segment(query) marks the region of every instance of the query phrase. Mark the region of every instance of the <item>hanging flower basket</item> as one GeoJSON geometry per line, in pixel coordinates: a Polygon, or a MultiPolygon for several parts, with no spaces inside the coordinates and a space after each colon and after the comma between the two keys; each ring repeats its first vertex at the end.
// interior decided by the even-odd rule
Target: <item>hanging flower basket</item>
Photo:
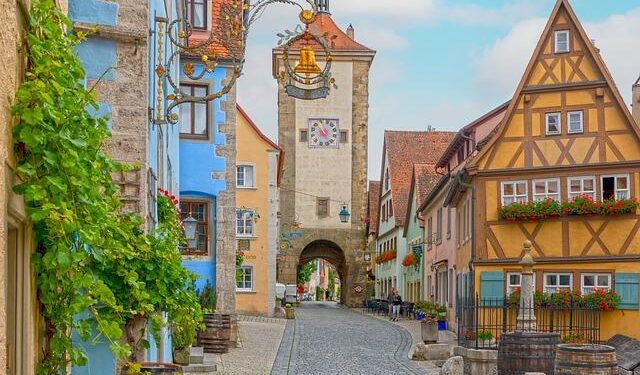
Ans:
{"type": "Polygon", "coordinates": [[[414,266],[418,264],[418,261],[416,256],[413,252],[409,252],[404,258],[402,262],[402,265],[405,267],[409,267],[414,266]]]}

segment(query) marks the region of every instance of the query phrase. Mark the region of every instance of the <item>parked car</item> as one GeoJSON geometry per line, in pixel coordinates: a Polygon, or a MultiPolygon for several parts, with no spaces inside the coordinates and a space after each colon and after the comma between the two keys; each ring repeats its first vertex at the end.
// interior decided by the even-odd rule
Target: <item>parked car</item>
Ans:
{"type": "Polygon", "coordinates": [[[277,299],[284,300],[285,296],[285,292],[286,288],[285,284],[277,283],[276,282],[275,294],[277,299]]]}
{"type": "Polygon", "coordinates": [[[297,286],[295,285],[286,285],[285,290],[284,302],[292,304],[297,302],[297,286]]]}

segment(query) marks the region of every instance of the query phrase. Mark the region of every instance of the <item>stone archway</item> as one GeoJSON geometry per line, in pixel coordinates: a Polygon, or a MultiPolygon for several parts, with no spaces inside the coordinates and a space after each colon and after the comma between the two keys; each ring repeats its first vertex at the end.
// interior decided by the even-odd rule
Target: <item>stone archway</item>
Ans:
{"type": "Polygon", "coordinates": [[[301,266],[310,261],[317,258],[325,259],[335,267],[341,282],[341,303],[351,307],[361,306],[362,302],[366,297],[368,282],[365,271],[366,263],[363,258],[364,241],[358,236],[358,232],[350,230],[336,230],[330,231],[314,229],[300,229],[304,237],[291,240],[292,246],[286,251],[278,256],[277,269],[277,281],[284,284],[296,284],[297,278],[297,272],[301,266]]]}
{"type": "Polygon", "coordinates": [[[311,261],[320,258],[332,264],[335,268],[341,282],[341,291],[340,300],[342,304],[347,299],[345,286],[344,288],[345,277],[347,274],[347,265],[344,251],[336,244],[330,241],[324,240],[316,240],[308,244],[302,251],[300,255],[298,265],[295,269],[299,270],[304,265],[311,261]]]}

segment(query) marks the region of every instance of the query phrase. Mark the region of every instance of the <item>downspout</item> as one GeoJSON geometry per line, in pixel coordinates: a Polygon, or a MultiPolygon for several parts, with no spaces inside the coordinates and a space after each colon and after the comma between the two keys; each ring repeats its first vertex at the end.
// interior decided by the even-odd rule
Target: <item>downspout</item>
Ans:
{"type": "Polygon", "coordinates": [[[472,190],[471,191],[472,195],[471,216],[471,256],[469,262],[469,270],[470,274],[469,287],[472,293],[473,298],[475,294],[475,278],[474,261],[476,256],[475,237],[475,216],[476,196],[476,192],[473,185],[465,182],[461,179],[460,175],[458,175],[458,181],[460,185],[472,190]]]}

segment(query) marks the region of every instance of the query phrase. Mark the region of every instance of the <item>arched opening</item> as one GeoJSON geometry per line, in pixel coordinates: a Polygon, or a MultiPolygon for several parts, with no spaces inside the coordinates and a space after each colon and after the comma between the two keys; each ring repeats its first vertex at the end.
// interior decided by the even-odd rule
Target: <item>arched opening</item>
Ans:
{"type": "Polygon", "coordinates": [[[317,292],[317,286],[319,286],[323,294],[323,300],[331,299],[338,300],[337,298],[330,298],[339,296],[339,303],[345,303],[346,299],[346,291],[344,285],[348,271],[344,252],[338,245],[331,241],[323,240],[316,240],[306,245],[300,255],[297,267],[297,273],[299,274],[304,266],[312,262],[314,262],[321,267],[316,270],[316,276],[317,280],[307,285],[306,293],[310,293],[315,296],[317,292]],[[338,278],[332,286],[332,277],[338,278]],[[318,259],[322,259],[322,262],[317,262],[318,259]]]}

